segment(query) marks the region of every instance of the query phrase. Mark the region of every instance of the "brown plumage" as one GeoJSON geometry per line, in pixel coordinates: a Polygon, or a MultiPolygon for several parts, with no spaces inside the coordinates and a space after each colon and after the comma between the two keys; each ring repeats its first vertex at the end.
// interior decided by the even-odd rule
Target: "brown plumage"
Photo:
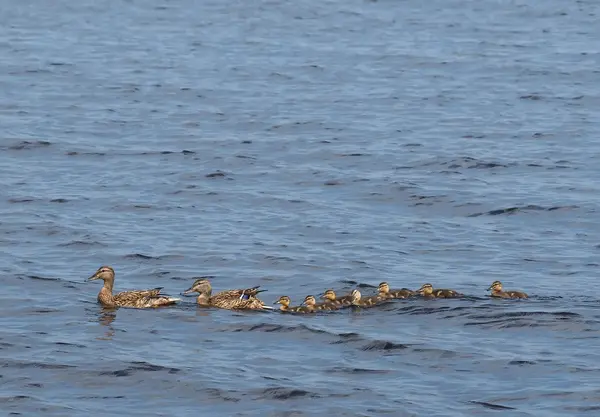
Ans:
{"type": "Polygon", "coordinates": [[[359,290],[356,289],[351,292],[352,300],[352,305],[365,308],[371,307],[385,303],[390,301],[388,297],[382,297],[378,295],[374,296],[364,297],[363,298],[359,290]]]}
{"type": "Polygon", "coordinates": [[[381,282],[378,287],[378,295],[381,297],[391,298],[396,299],[400,299],[407,298],[416,294],[415,292],[406,288],[398,289],[391,290],[387,282],[381,282]]]}
{"type": "Polygon", "coordinates": [[[160,294],[162,287],[152,289],[125,291],[113,295],[113,290],[115,274],[114,269],[108,266],[102,266],[92,276],[88,278],[89,281],[101,279],[105,282],[98,295],[98,302],[106,307],[122,307],[145,308],[152,308],[165,306],[175,304],[179,299],[160,294]]]}
{"type": "Polygon", "coordinates": [[[454,290],[448,289],[434,289],[431,284],[427,283],[422,285],[422,287],[418,290],[416,292],[426,298],[452,298],[461,297],[464,295],[454,290]]]}
{"type": "MultiPolygon", "coordinates": [[[[286,296],[282,296],[273,304],[281,304],[280,311],[288,313],[313,313],[317,311],[314,305],[311,305],[310,302],[308,304],[299,306],[290,307],[291,301],[290,297],[286,296]]],[[[308,298],[312,296],[307,296],[305,299],[305,304],[308,298]]]]}
{"type": "Polygon", "coordinates": [[[336,306],[339,308],[350,306],[352,305],[352,298],[351,294],[350,294],[337,298],[335,293],[332,289],[328,289],[321,297],[325,300],[323,304],[331,304],[336,306]]]}
{"type": "Polygon", "coordinates": [[[259,286],[245,289],[240,289],[228,290],[212,295],[212,288],[209,280],[205,278],[201,278],[196,280],[190,288],[186,290],[183,294],[198,293],[197,301],[198,305],[218,307],[218,308],[235,310],[246,309],[258,310],[267,309],[271,309],[273,307],[265,306],[263,302],[256,297],[257,294],[267,290],[258,290],[259,286]]]}
{"type": "Polygon", "coordinates": [[[528,298],[528,295],[526,293],[518,291],[503,291],[503,287],[501,281],[494,281],[487,291],[491,290],[491,296],[499,298],[528,298]]]}

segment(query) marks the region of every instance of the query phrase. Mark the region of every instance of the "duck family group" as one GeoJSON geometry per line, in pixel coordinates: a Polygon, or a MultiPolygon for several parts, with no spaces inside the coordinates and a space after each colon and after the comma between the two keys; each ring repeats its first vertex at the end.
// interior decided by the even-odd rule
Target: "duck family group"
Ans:
{"type": "MultiPolygon", "coordinates": [[[[398,299],[413,297],[436,298],[452,298],[463,297],[462,293],[449,289],[436,289],[429,283],[424,284],[418,290],[414,291],[405,288],[393,290],[385,281],[378,285],[378,295],[363,297],[357,289],[352,290],[349,294],[338,298],[332,289],[328,289],[321,297],[323,301],[319,303],[313,295],[307,295],[301,305],[292,307],[290,297],[282,296],[273,304],[279,304],[281,312],[298,313],[310,313],[320,311],[329,311],[352,306],[367,308],[398,299]]],[[[114,308],[118,307],[151,308],[166,306],[176,304],[180,300],[160,293],[162,287],[152,289],[127,291],[113,294],[113,290],[115,275],[114,269],[108,266],[101,266],[88,280],[103,280],[104,284],[98,295],[98,302],[105,307],[114,308]]],[[[207,278],[198,278],[183,294],[189,294],[198,293],[197,300],[198,305],[212,307],[235,310],[242,310],[246,309],[255,310],[273,309],[257,297],[259,293],[267,290],[260,290],[258,286],[252,288],[225,290],[212,295],[212,288],[210,282],[207,278]]],[[[527,293],[516,291],[504,291],[500,281],[494,281],[488,289],[492,297],[503,298],[528,298],[527,293]]]]}

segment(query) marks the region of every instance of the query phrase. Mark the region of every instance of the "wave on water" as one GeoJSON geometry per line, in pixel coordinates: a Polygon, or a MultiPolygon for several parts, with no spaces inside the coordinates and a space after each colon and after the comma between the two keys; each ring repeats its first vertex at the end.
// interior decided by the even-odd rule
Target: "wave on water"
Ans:
{"type": "Polygon", "coordinates": [[[99,372],[99,375],[104,376],[106,375],[118,377],[129,376],[136,373],[143,372],[165,372],[169,374],[175,374],[181,372],[181,369],[170,367],[166,367],[158,365],[154,365],[150,363],[146,362],[139,362],[133,361],[131,365],[125,368],[112,371],[105,371],[99,372]]]}
{"type": "Polygon", "coordinates": [[[3,139],[2,142],[9,142],[9,144],[0,145],[0,150],[27,150],[40,148],[44,148],[52,145],[50,141],[36,140],[19,140],[3,139]]]}
{"type": "Polygon", "coordinates": [[[580,207],[575,205],[563,206],[556,206],[546,207],[535,205],[529,205],[525,206],[518,206],[499,209],[491,210],[486,212],[482,212],[474,213],[467,216],[470,217],[488,216],[505,215],[510,215],[519,213],[523,213],[541,211],[547,211],[549,212],[559,210],[570,210],[579,208],[580,207]]]}

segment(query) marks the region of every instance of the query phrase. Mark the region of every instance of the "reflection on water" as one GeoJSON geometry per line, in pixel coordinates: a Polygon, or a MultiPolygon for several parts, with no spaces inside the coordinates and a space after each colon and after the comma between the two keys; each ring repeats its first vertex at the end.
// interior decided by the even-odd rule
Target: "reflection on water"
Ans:
{"type": "Polygon", "coordinates": [[[117,312],[116,309],[111,309],[103,308],[103,312],[99,316],[98,320],[101,325],[107,327],[106,332],[103,337],[97,337],[98,340],[112,340],[115,333],[115,329],[113,328],[112,324],[115,320],[117,316],[117,312]]]}

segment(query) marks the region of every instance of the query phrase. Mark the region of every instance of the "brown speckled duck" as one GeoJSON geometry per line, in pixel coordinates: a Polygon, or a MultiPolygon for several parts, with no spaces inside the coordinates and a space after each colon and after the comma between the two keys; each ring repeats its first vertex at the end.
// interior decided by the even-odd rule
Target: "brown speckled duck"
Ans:
{"type": "Polygon", "coordinates": [[[362,297],[362,295],[359,290],[355,289],[351,292],[352,300],[352,305],[364,308],[372,307],[378,305],[388,302],[391,300],[387,297],[382,297],[378,295],[366,297],[362,297]]]}
{"type": "Polygon", "coordinates": [[[406,288],[398,289],[391,290],[387,282],[381,282],[378,287],[378,295],[381,297],[391,298],[396,299],[400,299],[407,298],[416,294],[415,291],[410,290],[406,288]]]}
{"type": "Polygon", "coordinates": [[[288,313],[313,313],[317,311],[314,305],[311,305],[310,300],[307,304],[306,301],[312,296],[307,296],[304,301],[305,305],[290,307],[291,301],[290,297],[286,296],[282,296],[273,304],[280,304],[280,311],[288,313]]]}
{"type": "Polygon", "coordinates": [[[148,308],[153,308],[171,305],[175,304],[180,299],[160,294],[162,287],[152,289],[125,291],[113,295],[113,290],[115,275],[114,269],[108,266],[102,266],[88,279],[89,281],[101,279],[105,282],[98,295],[98,302],[104,306],[112,308],[117,307],[148,308]]]}
{"type": "Polygon", "coordinates": [[[353,305],[352,304],[352,298],[351,294],[350,294],[337,298],[335,293],[332,289],[328,289],[321,297],[325,300],[324,303],[327,304],[332,304],[338,306],[339,308],[353,305]]]}
{"type": "Polygon", "coordinates": [[[503,287],[501,281],[494,281],[488,289],[489,292],[491,289],[491,296],[499,298],[528,298],[528,295],[526,293],[518,291],[503,291],[503,287]]]}
{"type": "Polygon", "coordinates": [[[210,281],[206,278],[200,278],[195,281],[192,286],[183,292],[184,295],[196,292],[198,293],[197,302],[199,305],[209,307],[209,306],[233,310],[250,309],[254,310],[271,309],[273,307],[265,306],[263,301],[256,297],[257,294],[267,290],[258,290],[259,286],[245,289],[238,289],[222,291],[213,296],[210,281]]]}
{"type": "Polygon", "coordinates": [[[464,295],[454,290],[446,289],[434,289],[430,283],[427,283],[422,285],[422,287],[416,292],[427,298],[452,298],[461,297],[464,295]]]}

